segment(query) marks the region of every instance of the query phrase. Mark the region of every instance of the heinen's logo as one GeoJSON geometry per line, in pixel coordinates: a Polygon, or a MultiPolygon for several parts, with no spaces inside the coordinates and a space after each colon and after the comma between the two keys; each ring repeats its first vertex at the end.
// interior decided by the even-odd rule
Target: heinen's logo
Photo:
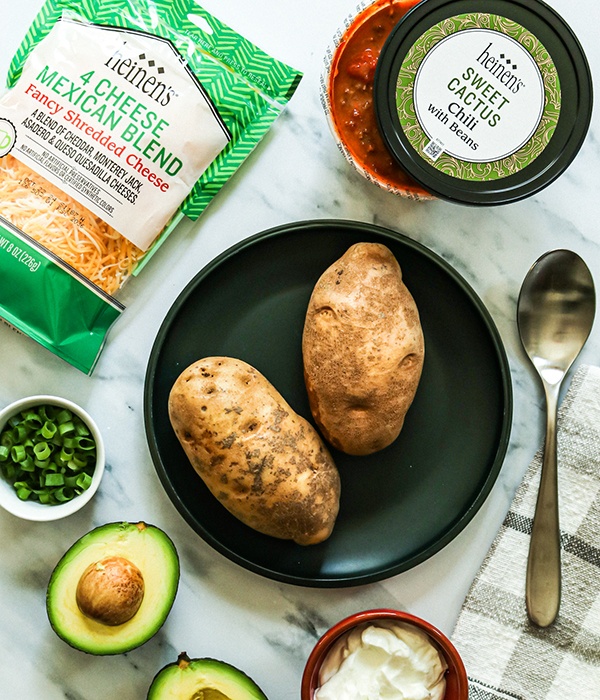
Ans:
{"type": "Polygon", "coordinates": [[[496,56],[492,54],[493,48],[493,44],[491,41],[476,60],[508,89],[515,95],[522,87],[525,87],[525,83],[519,79],[515,72],[518,68],[517,64],[509,57],[502,53],[496,56]]]}
{"type": "MultiPolygon", "coordinates": [[[[124,78],[130,84],[141,91],[161,106],[166,106],[177,94],[173,88],[160,80],[157,76],[161,76],[165,73],[165,69],[144,53],[139,53],[133,59],[129,56],[124,56],[121,50],[117,50],[106,62],[105,66],[124,78]]],[[[127,47],[127,42],[123,43],[123,48],[127,47]]]]}

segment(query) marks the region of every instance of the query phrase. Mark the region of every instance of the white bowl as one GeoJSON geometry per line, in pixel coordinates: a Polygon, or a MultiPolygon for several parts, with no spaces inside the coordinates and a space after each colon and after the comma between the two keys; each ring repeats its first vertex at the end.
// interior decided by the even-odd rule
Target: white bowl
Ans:
{"type": "Polygon", "coordinates": [[[48,505],[33,501],[19,499],[12,485],[0,473],[0,506],[12,514],[26,520],[35,521],[50,521],[63,518],[76,512],[89,502],[98,489],[104,472],[105,464],[105,457],[104,444],[97,425],[88,413],[78,405],[66,399],[51,395],[37,395],[15,401],[0,411],[0,433],[10,418],[24,410],[42,405],[52,405],[67,408],[80,417],[89,429],[96,443],[96,464],[89,488],[71,500],[57,505],[48,505]]]}

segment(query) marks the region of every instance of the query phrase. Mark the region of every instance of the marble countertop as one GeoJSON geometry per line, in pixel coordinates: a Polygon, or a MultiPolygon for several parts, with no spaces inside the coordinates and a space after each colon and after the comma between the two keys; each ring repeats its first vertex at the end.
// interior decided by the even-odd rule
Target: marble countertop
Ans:
{"type": "MultiPolygon", "coordinates": [[[[53,524],[29,523],[0,511],[0,696],[5,700],[143,699],[155,673],[184,649],[191,656],[209,656],[229,661],[253,677],[270,699],[298,699],[301,674],[310,649],[325,629],[349,613],[373,607],[399,607],[424,618],[451,635],[465,595],[499,527],[526,468],[543,439],[544,409],[542,389],[520,346],[515,319],[517,294],[527,270],[543,252],[560,246],[580,253],[600,283],[600,126],[597,108],[584,146],[565,174],[542,192],[522,202],[494,208],[468,208],[440,201],[418,203],[395,197],[370,184],[351,169],[335,146],[319,101],[319,80],[324,52],[337,28],[354,8],[355,0],[328,0],[315,11],[299,0],[248,2],[241,0],[205,0],[202,5],[268,52],[305,73],[298,90],[265,139],[196,223],[184,222],[139,277],[132,280],[123,291],[127,309],[112,330],[95,372],[88,378],[30,340],[0,324],[0,406],[27,394],[56,393],[84,405],[97,421],[106,441],[107,471],[99,493],[81,512],[53,524]],[[324,589],[297,586],[266,579],[231,562],[198,537],[176,510],[160,484],[151,459],[144,430],[143,403],[144,376],[152,344],[165,314],[189,280],[209,261],[236,242],[262,230],[288,222],[317,218],[338,218],[372,222],[401,232],[444,257],[478,293],[498,326],[509,359],[514,395],[513,425],[506,460],[488,499],[464,530],[441,551],[414,568],[380,582],[355,587],[324,589]],[[124,656],[93,658],[68,647],[50,630],[45,611],[45,592],[51,570],[69,545],[94,526],[120,520],[146,520],[164,529],[176,543],[181,559],[181,582],[173,610],[161,631],[148,643],[124,656]]],[[[550,4],[568,21],[582,43],[594,74],[600,72],[599,11],[595,0],[551,0],[550,4]]],[[[12,56],[42,0],[22,0],[3,8],[0,50],[0,73],[4,76],[12,56]]],[[[600,356],[600,326],[596,325],[578,363],[598,363],[600,356]]]]}

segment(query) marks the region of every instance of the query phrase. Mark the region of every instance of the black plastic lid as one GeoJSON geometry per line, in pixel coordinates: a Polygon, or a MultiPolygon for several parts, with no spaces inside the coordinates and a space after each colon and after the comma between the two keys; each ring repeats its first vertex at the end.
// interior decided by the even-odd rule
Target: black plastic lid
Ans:
{"type": "Polygon", "coordinates": [[[424,0],[409,11],[393,29],[381,52],[374,81],[375,107],[379,128],[390,152],[403,169],[433,195],[454,202],[476,205],[495,205],[517,201],[538,192],[557,178],[572,162],[587,135],[592,109],[592,79],[586,57],[574,33],[553,9],[537,0],[424,0]]]}

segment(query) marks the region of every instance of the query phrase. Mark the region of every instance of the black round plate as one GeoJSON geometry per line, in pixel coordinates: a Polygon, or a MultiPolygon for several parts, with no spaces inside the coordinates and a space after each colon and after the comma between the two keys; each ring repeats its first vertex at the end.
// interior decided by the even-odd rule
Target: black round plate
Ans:
{"type": "Polygon", "coordinates": [[[294,223],[260,233],[230,248],[203,269],[185,288],[167,315],[154,342],[146,375],[144,404],[147,438],[159,478],[176,508],[196,532],[222,554],[246,568],[270,578],[294,584],[323,587],[346,586],[380,580],[416,565],[438,551],[463,529],[485,500],[500,470],[509,439],[512,414],[512,392],[507,359],[495,325],[474,291],[445,261],[421,245],[393,231],[359,222],[320,220],[294,223]],[[243,359],[264,374],[298,413],[311,420],[303,378],[301,340],[306,309],[316,279],[352,245],[362,240],[383,243],[391,249],[403,269],[404,278],[420,310],[426,348],[424,368],[417,394],[399,438],[385,450],[367,457],[351,457],[332,450],[342,481],[340,512],[332,536],[324,543],[307,547],[265,536],[240,523],[213,497],[192,468],[171,427],[168,415],[168,396],[174,381],[187,366],[204,356],[223,355],[243,359]]]}

